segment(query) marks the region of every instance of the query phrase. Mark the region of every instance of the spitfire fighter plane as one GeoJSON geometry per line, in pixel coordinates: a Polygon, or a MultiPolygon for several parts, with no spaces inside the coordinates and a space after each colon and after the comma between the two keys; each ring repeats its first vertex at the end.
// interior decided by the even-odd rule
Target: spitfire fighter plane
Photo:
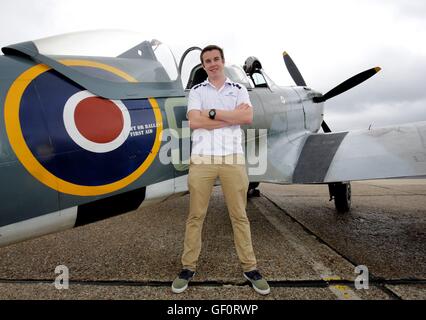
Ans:
{"type": "MultiPolygon", "coordinates": [[[[190,129],[185,125],[187,96],[190,89],[206,79],[206,73],[199,63],[185,68],[187,55],[200,49],[193,47],[184,52],[178,65],[170,50],[158,40],[145,40],[126,33],[91,32],[63,35],[3,47],[0,65],[0,246],[90,223],[156,203],[187,192],[187,181],[189,153],[183,146],[190,144],[190,129]],[[93,44],[99,45],[101,50],[88,50],[93,44]],[[188,79],[182,80],[185,71],[188,79]],[[163,161],[173,158],[179,161],[163,161]]],[[[259,182],[283,184],[327,184],[338,212],[349,212],[351,202],[350,181],[358,180],[426,175],[426,121],[378,129],[349,132],[332,132],[324,120],[324,102],[362,82],[376,73],[380,68],[372,68],[347,80],[325,94],[310,89],[289,55],[284,53],[284,63],[297,86],[279,87],[267,76],[259,59],[250,56],[242,66],[227,64],[226,73],[231,80],[247,87],[254,110],[253,124],[243,126],[251,193],[255,192],[259,182]]]]}

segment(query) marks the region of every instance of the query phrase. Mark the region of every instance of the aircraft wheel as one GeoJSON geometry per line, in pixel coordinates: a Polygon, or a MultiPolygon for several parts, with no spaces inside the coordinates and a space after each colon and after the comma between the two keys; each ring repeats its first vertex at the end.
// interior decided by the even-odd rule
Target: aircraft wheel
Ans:
{"type": "Polygon", "coordinates": [[[248,198],[253,197],[260,197],[260,191],[259,189],[255,189],[259,186],[259,182],[250,182],[249,185],[247,195],[248,198]]]}
{"type": "Polygon", "coordinates": [[[330,194],[334,199],[335,205],[336,210],[340,213],[345,213],[350,211],[351,205],[351,186],[350,182],[346,182],[348,183],[339,183],[329,184],[330,194]]]}

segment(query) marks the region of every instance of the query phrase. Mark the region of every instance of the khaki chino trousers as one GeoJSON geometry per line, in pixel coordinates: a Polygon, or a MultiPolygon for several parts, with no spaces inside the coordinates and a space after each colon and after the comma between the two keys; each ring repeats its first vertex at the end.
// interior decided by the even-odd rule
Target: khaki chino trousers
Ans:
{"type": "Polygon", "coordinates": [[[230,217],[233,230],[235,247],[244,272],[255,270],[257,264],[252,245],[250,225],[246,212],[247,196],[248,185],[249,181],[247,176],[244,156],[239,154],[224,156],[198,156],[192,155],[188,179],[188,183],[190,195],[190,206],[188,218],[187,217],[184,245],[184,251],[182,257],[182,262],[183,268],[195,271],[202,244],[202,229],[204,220],[207,212],[209,201],[215,181],[219,177],[230,217]]]}

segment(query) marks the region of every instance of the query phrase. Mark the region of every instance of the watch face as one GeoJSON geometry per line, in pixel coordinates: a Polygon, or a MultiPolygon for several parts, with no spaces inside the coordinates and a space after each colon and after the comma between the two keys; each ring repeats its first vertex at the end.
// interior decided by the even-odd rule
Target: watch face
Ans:
{"type": "Polygon", "coordinates": [[[213,109],[212,108],[209,112],[209,118],[211,119],[215,119],[216,111],[213,109]]]}

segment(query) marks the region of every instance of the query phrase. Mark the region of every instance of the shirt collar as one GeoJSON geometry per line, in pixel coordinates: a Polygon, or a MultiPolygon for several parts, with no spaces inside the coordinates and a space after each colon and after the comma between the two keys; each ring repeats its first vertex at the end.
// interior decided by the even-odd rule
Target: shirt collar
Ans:
{"type": "MultiPolygon", "coordinates": [[[[224,85],[226,84],[230,84],[230,86],[233,82],[227,77],[226,77],[224,85]]],[[[206,83],[212,87],[215,88],[215,86],[214,85],[210,83],[209,79],[208,78],[205,80],[205,84],[206,83]]]]}

